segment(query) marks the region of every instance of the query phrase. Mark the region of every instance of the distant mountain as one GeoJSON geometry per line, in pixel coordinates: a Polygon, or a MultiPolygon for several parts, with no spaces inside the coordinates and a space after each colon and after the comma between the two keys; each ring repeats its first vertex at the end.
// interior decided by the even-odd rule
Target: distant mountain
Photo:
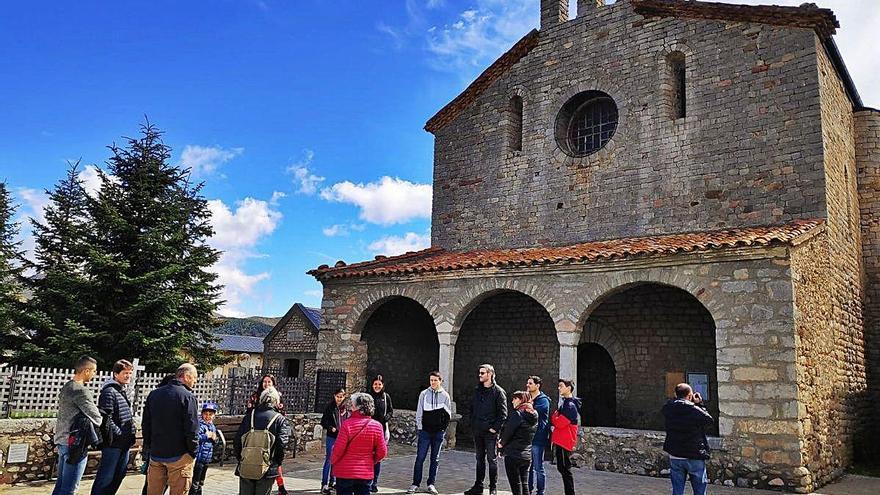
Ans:
{"type": "Polygon", "coordinates": [[[222,324],[212,329],[212,333],[219,334],[237,335],[263,337],[267,335],[282,317],[266,317],[256,316],[244,318],[234,318],[217,316],[218,320],[222,321],[222,324]]]}

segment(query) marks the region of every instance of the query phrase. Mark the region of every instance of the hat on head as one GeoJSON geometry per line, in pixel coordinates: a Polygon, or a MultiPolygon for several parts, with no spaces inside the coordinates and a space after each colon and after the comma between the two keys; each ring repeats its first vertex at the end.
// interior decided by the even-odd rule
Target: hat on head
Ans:
{"type": "Polygon", "coordinates": [[[216,412],[218,408],[216,403],[212,402],[208,401],[210,402],[205,402],[202,407],[202,411],[212,411],[216,412]]]}

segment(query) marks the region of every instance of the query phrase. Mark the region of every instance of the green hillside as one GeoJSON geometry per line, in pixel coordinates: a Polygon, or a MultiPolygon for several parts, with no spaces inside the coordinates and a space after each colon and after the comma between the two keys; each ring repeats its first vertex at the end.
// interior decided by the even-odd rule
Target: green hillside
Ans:
{"type": "Polygon", "coordinates": [[[280,318],[274,317],[258,317],[237,318],[221,317],[217,318],[224,323],[211,330],[216,334],[241,335],[262,337],[267,335],[280,318]]]}

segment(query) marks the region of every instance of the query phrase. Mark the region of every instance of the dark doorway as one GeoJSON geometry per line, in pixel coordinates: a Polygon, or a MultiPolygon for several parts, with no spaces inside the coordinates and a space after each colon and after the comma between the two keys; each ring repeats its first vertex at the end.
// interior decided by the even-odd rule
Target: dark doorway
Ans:
{"type": "MultiPolygon", "coordinates": [[[[428,374],[437,368],[439,360],[439,342],[433,320],[427,310],[414,300],[403,297],[393,297],[375,310],[364,325],[361,340],[367,344],[367,361],[366,366],[367,380],[378,374],[383,376],[386,392],[391,396],[395,409],[416,410],[420,392],[428,386],[428,374]]],[[[370,388],[372,383],[364,383],[365,387],[370,388]]]]}
{"type": "Polygon", "coordinates": [[[616,371],[614,363],[610,355],[601,345],[593,343],[587,343],[578,345],[577,395],[582,399],[581,420],[582,426],[616,426],[616,371]]]}

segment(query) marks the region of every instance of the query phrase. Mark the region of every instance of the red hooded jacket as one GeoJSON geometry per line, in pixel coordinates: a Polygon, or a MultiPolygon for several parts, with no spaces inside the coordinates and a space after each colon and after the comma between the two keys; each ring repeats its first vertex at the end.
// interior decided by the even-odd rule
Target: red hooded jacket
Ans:
{"type": "Polygon", "coordinates": [[[354,411],[351,417],[344,421],[341,426],[330,459],[334,476],[338,478],[349,479],[372,480],[374,476],[374,465],[387,456],[387,447],[384,436],[384,429],[379,422],[363,415],[358,411],[354,411]]]}
{"type": "Polygon", "coordinates": [[[563,399],[561,407],[551,415],[550,421],[553,428],[551,435],[551,443],[559,446],[569,451],[573,451],[577,443],[578,435],[578,430],[580,399],[575,397],[563,399]]]}

